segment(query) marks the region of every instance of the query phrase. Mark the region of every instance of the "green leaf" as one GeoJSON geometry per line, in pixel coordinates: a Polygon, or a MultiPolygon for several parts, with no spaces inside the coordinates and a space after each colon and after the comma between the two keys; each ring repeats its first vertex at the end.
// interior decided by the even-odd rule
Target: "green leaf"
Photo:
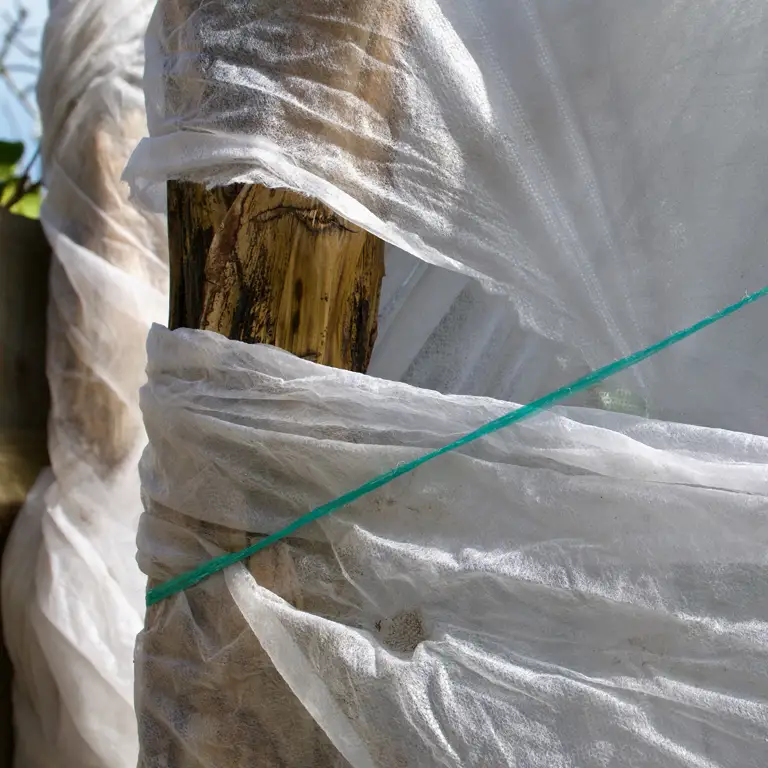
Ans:
{"type": "Polygon", "coordinates": [[[0,206],[6,207],[15,194],[18,186],[18,179],[11,178],[4,182],[0,191],[0,206]]]}
{"type": "Polygon", "coordinates": [[[16,203],[11,207],[10,212],[19,215],[32,219],[39,219],[42,198],[39,188],[27,193],[16,203]]]}
{"type": "Polygon", "coordinates": [[[17,179],[10,178],[4,181],[0,190],[0,206],[6,207],[8,203],[13,197],[16,192],[18,183],[17,179]]]}
{"type": "Polygon", "coordinates": [[[22,158],[24,153],[24,146],[22,142],[0,141],[0,182],[6,181],[13,176],[16,167],[22,158]]]}
{"type": "MultiPolygon", "coordinates": [[[[27,217],[33,219],[38,219],[42,200],[41,190],[38,185],[27,192],[15,203],[10,208],[11,213],[27,217]]],[[[16,196],[20,179],[9,179],[0,192],[0,206],[6,207],[11,200],[16,196]]]]}

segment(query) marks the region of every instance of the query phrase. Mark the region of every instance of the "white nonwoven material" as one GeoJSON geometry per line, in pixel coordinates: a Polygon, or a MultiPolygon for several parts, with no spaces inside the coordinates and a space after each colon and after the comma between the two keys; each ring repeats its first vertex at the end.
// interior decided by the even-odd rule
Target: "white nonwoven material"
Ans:
{"type": "MultiPolygon", "coordinates": [[[[290,187],[312,194],[413,257],[429,265],[398,304],[408,326],[394,322],[382,337],[371,372],[450,392],[524,401],[665,337],[766,285],[768,153],[764,139],[768,119],[767,6],[762,0],[645,0],[407,0],[361,3],[357,0],[159,0],[149,32],[146,78],[150,138],[139,147],[127,172],[137,194],[156,201],[168,177],[219,183],[243,181],[290,187]],[[434,276],[436,265],[473,278],[463,289],[434,276]]],[[[583,401],[668,420],[768,435],[768,385],[762,342],[768,307],[763,303],[687,341],[673,358],[662,356],[626,374],[607,391],[583,401]]]]}
{"type": "MultiPolygon", "coordinates": [[[[674,768],[763,768],[768,738],[768,514],[768,439],[590,409],[558,408],[443,456],[307,528],[264,553],[157,605],[138,646],[142,766],[335,765],[368,768],[471,766],[674,768]],[[339,753],[337,761],[296,757],[319,742],[295,717],[279,720],[270,734],[258,728],[281,701],[262,686],[264,654],[339,753]],[[270,572],[276,562],[284,594],[277,596],[258,575],[270,572]]],[[[210,333],[153,328],[149,342],[149,380],[141,399],[150,441],[142,466],[146,510],[139,533],[140,564],[154,584],[230,547],[276,531],[311,509],[512,409],[507,401],[449,395],[314,365],[271,347],[244,345],[210,333]]]]}
{"type": "MultiPolygon", "coordinates": [[[[378,338],[367,377],[321,368],[265,346],[244,346],[206,333],[152,331],[143,411],[151,442],[142,466],[146,508],[139,535],[140,564],[153,585],[274,532],[320,504],[588,372],[667,337],[768,283],[766,267],[768,162],[768,6],[759,0],[408,0],[362,3],[357,0],[158,0],[147,38],[146,94],[150,137],[138,147],[126,174],[140,200],[161,206],[165,181],[248,182],[300,189],[388,242],[378,338]]],[[[528,768],[763,768],[768,742],[768,605],[766,601],[768,376],[763,346],[768,304],[762,301],[584,394],[579,401],[446,455],[254,557],[152,607],[137,649],[141,768],[229,768],[242,765],[400,768],[404,766],[524,766],[528,768]]]]}
{"type": "Polygon", "coordinates": [[[14,673],[15,765],[20,768],[135,768],[138,753],[133,684],[133,652],[136,635],[143,625],[145,581],[135,562],[135,538],[141,510],[138,462],[146,440],[138,404],[138,390],[145,378],[145,340],[150,323],[163,321],[167,310],[167,272],[164,218],[143,213],[127,201],[128,189],[119,182],[124,165],[147,125],[142,91],[143,37],[153,3],[142,0],[53,0],[46,28],[38,96],[43,126],[42,156],[47,194],[40,217],[53,250],[50,281],[47,366],[51,395],[49,430],[50,469],[41,476],[16,521],[4,553],[2,581],[3,626],[14,673]]]}

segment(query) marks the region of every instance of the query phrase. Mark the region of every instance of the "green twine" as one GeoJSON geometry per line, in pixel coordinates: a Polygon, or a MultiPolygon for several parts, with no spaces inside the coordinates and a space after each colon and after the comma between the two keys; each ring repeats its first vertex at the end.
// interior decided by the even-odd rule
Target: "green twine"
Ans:
{"type": "Polygon", "coordinates": [[[151,606],[175,594],[192,587],[212,575],[247,558],[294,533],[301,528],[330,514],[402,476],[443,455],[461,448],[479,439],[552,407],[572,395],[588,389],[610,377],[643,361],[752,303],[768,294],[768,286],[756,292],[747,295],[739,301],[643,350],[616,361],[505,415],[469,433],[449,444],[390,470],[295,520],[281,530],[238,552],[230,553],[214,558],[194,569],[171,579],[149,590],[146,596],[146,606],[151,606]]]}

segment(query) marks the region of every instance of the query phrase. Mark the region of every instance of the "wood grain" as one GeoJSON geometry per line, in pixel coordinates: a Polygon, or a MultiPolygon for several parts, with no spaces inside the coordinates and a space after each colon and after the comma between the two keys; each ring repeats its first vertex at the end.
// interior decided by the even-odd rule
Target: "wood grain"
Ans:
{"type": "Polygon", "coordinates": [[[167,188],[170,290],[169,328],[201,328],[203,295],[205,278],[204,272],[209,248],[215,234],[242,187],[238,185],[208,189],[203,184],[188,184],[170,181],[167,188]]]}
{"type": "Polygon", "coordinates": [[[223,220],[212,243],[205,266],[205,284],[201,328],[215,330],[239,341],[268,343],[318,363],[362,372],[367,369],[376,335],[380,284],[384,273],[383,242],[341,218],[325,206],[296,192],[252,186],[243,189],[223,220]]]}

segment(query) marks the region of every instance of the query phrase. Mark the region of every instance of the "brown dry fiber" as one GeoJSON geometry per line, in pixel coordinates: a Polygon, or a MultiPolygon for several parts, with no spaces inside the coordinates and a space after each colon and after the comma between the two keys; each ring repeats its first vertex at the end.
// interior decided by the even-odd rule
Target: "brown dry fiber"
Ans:
{"type": "MultiPolygon", "coordinates": [[[[107,296],[91,293],[86,307],[69,279],[63,266],[54,258],[51,283],[56,299],[49,308],[49,369],[53,417],[58,428],[69,437],[69,447],[103,479],[127,457],[143,428],[137,405],[138,391],[144,377],[145,331],[132,316],[113,304],[107,296]],[[89,329],[101,317],[104,327],[121,328],[119,358],[109,372],[109,378],[119,383],[119,393],[97,369],[99,351],[90,347],[93,334],[89,329]],[[136,393],[133,402],[126,402],[124,392],[136,393]]],[[[59,200],[50,208],[70,213],[60,226],[68,237],[122,273],[163,289],[164,269],[160,263],[166,247],[164,229],[160,218],[146,215],[128,202],[128,189],[119,179],[132,149],[147,130],[142,109],[115,117],[103,104],[103,112],[96,110],[76,121],[76,128],[57,151],[68,182],[56,184],[57,193],[68,200],[59,200]],[[148,260],[147,248],[156,256],[148,260]]],[[[75,460],[75,456],[61,455],[61,462],[75,460]]],[[[57,457],[53,452],[54,468],[58,474],[57,457]]]]}

